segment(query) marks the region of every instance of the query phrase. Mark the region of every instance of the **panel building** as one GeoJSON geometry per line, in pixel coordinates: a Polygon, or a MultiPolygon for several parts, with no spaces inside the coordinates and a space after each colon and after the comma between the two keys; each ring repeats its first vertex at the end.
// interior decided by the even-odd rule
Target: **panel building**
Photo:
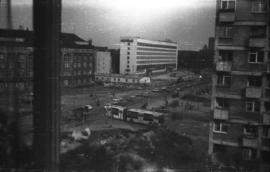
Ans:
{"type": "Polygon", "coordinates": [[[177,43],[162,41],[153,41],[139,38],[135,37],[122,37],[120,47],[120,74],[134,74],[163,69],[168,70],[177,68],[177,57],[178,47],[177,43]]]}
{"type": "Polygon", "coordinates": [[[241,156],[240,160],[246,162],[246,165],[256,164],[260,166],[254,171],[268,171],[270,167],[266,165],[266,158],[269,157],[270,145],[270,84],[269,80],[270,72],[269,64],[270,60],[269,49],[269,0],[217,0],[216,24],[215,29],[215,72],[213,76],[211,107],[213,117],[210,123],[209,146],[209,154],[212,155],[213,160],[217,160],[219,152],[224,157],[226,153],[233,152],[239,152],[236,154],[231,154],[230,159],[237,158],[233,155],[241,156]]]}

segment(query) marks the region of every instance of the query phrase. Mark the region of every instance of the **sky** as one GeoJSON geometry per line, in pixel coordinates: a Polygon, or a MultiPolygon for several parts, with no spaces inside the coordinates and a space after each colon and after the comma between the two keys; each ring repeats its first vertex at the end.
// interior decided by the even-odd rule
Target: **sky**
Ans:
{"type": "MultiPolygon", "coordinates": [[[[197,50],[203,47],[208,42],[208,38],[214,36],[215,8],[216,0],[62,0],[63,5],[62,12],[62,31],[67,32],[74,33],[86,40],[92,39],[94,45],[103,46],[107,46],[111,48],[118,48],[121,36],[138,36],[146,39],[159,40],[169,39],[179,43],[179,49],[186,50],[197,50]]],[[[12,0],[12,12],[14,28],[18,28],[19,24],[32,29],[32,17],[31,0],[12,0]]]]}

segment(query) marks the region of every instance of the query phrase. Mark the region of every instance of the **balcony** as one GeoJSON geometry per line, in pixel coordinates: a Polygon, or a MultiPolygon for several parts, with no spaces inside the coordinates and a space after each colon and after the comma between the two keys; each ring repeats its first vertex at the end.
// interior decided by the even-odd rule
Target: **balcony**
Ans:
{"type": "Polygon", "coordinates": [[[228,98],[237,99],[241,99],[242,95],[242,92],[244,92],[240,90],[236,90],[229,88],[228,88],[218,85],[216,85],[216,91],[215,96],[219,97],[228,98]]]}
{"type": "Polygon", "coordinates": [[[262,89],[259,87],[260,88],[256,87],[247,87],[246,90],[246,98],[261,98],[262,93],[262,89]]]}
{"type": "Polygon", "coordinates": [[[242,143],[244,147],[248,147],[257,148],[258,146],[258,142],[257,138],[251,137],[243,137],[242,143]]]}
{"type": "Polygon", "coordinates": [[[219,62],[217,62],[216,65],[216,70],[219,71],[230,72],[232,68],[232,63],[231,62],[221,61],[219,62]]]}
{"type": "Polygon", "coordinates": [[[220,11],[219,14],[219,22],[234,22],[235,20],[235,12],[224,12],[220,11]]]}
{"type": "Polygon", "coordinates": [[[229,111],[228,110],[220,109],[214,109],[214,119],[227,120],[229,119],[229,111]]]}
{"type": "Polygon", "coordinates": [[[262,116],[263,120],[262,118],[262,123],[268,125],[270,124],[270,115],[266,113],[265,112],[262,116]]]}
{"type": "Polygon", "coordinates": [[[249,47],[260,48],[266,47],[265,46],[265,38],[259,37],[253,37],[255,38],[250,38],[249,41],[249,47]]]}

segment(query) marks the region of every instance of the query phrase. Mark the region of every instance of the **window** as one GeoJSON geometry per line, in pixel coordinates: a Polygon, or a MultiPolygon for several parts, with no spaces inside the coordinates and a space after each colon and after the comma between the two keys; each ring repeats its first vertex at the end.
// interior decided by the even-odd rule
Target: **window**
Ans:
{"type": "Polygon", "coordinates": [[[253,2],[252,0],[251,12],[254,13],[262,13],[266,11],[266,5],[264,1],[265,0],[254,0],[253,2]]]}
{"type": "Polygon", "coordinates": [[[69,68],[70,66],[70,64],[68,63],[64,63],[65,68],[69,68]]]}
{"type": "Polygon", "coordinates": [[[263,126],[263,134],[262,132],[263,137],[270,137],[270,130],[269,126],[263,126]]]}
{"type": "Polygon", "coordinates": [[[270,102],[264,102],[265,112],[268,112],[269,114],[270,110],[270,102]]]}
{"type": "Polygon", "coordinates": [[[2,54],[0,54],[0,60],[4,60],[4,55],[2,54]]]}
{"type": "Polygon", "coordinates": [[[231,75],[223,73],[224,74],[218,74],[217,83],[219,85],[226,86],[230,86],[231,84],[231,75]]]}
{"type": "Polygon", "coordinates": [[[252,100],[254,101],[246,101],[246,112],[260,112],[260,102],[258,101],[252,100]]]}
{"type": "Polygon", "coordinates": [[[64,80],[64,85],[67,86],[69,85],[68,80],[64,80]]]}
{"type": "Polygon", "coordinates": [[[219,28],[221,29],[220,32],[220,38],[232,38],[233,36],[233,27],[230,27],[227,26],[219,28]]]}
{"type": "Polygon", "coordinates": [[[228,109],[229,107],[229,100],[224,98],[218,98],[217,96],[216,101],[216,106],[217,108],[228,109]]]}
{"type": "Polygon", "coordinates": [[[255,126],[249,125],[245,125],[243,129],[243,134],[246,136],[253,136],[254,137],[258,135],[257,132],[258,134],[258,128],[255,126]]]}
{"type": "Polygon", "coordinates": [[[251,51],[250,53],[249,51],[248,62],[249,63],[263,63],[264,61],[264,52],[260,51],[251,51]]]}
{"type": "Polygon", "coordinates": [[[253,37],[265,37],[266,35],[266,27],[264,26],[253,26],[252,28],[251,26],[251,31],[250,36],[253,37]]]}
{"type": "Polygon", "coordinates": [[[127,59],[130,59],[129,55],[128,57],[127,55],[127,59]]]}
{"type": "Polygon", "coordinates": [[[256,87],[261,87],[262,85],[262,78],[257,76],[249,76],[248,79],[247,86],[256,87]]]}
{"type": "Polygon", "coordinates": [[[221,9],[224,10],[235,10],[235,0],[221,0],[221,9]]]}
{"type": "Polygon", "coordinates": [[[251,160],[256,158],[256,151],[253,149],[248,148],[244,148],[242,152],[243,161],[244,160],[251,160]]]}
{"type": "Polygon", "coordinates": [[[233,53],[233,51],[221,50],[220,52],[219,50],[219,55],[220,59],[218,60],[223,61],[232,61],[233,53]]]}
{"type": "Polygon", "coordinates": [[[127,52],[127,55],[130,55],[130,52],[127,52]]]}
{"type": "Polygon", "coordinates": [[[213,130],[213,132],[220,133],[224,133],[224,134],[228,132],[228,124],[222,121],[214,121],[213,130]]]}
{"type": "Polygon", "coordinates": [[[127,45],[130,46],[130,43],[128,41],[127,45]]]}

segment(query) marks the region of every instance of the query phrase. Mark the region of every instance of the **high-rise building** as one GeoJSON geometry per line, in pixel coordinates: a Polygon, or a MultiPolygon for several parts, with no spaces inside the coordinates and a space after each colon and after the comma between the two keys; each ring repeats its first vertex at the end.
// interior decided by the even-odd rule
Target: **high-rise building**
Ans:
{"type": "Polygon", "coordinates": [[[210,123],[209,146],[209,154],[217,161],[219,152],[223,157],[227,153],[231,152],[230,160],[236,158],[232,152],[237,152],[241,156],[240,160],[245,162],[250,165],[253,162],[260,166],[258,171],[269,170],[269,166],[267,167],[264,162],[270,153],[270,83],[269,79],[270,73],[269,63],[270,59],[269,50],[269,22],[269,0],[217,0],[216,24],[215,29],[215,72],[213,76],[212,95],[211,100],[212,120],[210,123]]]}
{"type": "Polygon", "coordinates": [[[134,74],[139,73],[146,72],[146,70],[151,71],[162,69],[173,69],[177,68],[177,57],[178,47],[177,43],[169,41],[153,41],[139,38],[135,37],[121,37],[120,54],[120,74],[134,74]]]}

